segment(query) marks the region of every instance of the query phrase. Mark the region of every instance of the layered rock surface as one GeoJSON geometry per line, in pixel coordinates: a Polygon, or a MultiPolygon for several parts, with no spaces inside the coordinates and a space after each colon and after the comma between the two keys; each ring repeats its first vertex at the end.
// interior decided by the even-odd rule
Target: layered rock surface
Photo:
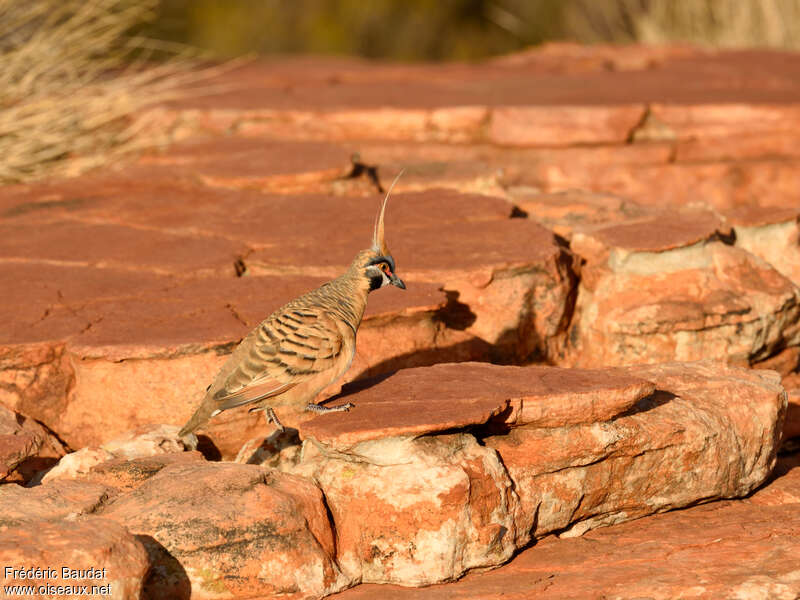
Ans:
{"type": "MultiPolygon", "coordinates": [[[[799,58],[776,53],[554,46],[473,65],[382,65],[350,60],[292,59],[255,63],[225,76],[243,91],[171,104],[142,118],[184,143],[78,179],[0,188],[0,405],[0,475],[13,482],[45,482],[31,489],[0,486],[9,536],[28,536],[33,523],[47,522],[48,539],[79,545],[83,529],[114,519],[109,535],[138,556],[135,570],[119,571],[119,590],[152,597],[322,596],[365,581],[421,585],[456,579],[468,571],[497,566],[531,543],[508,580],[492,573],[484,586],[521,584],[554,599],[580,589],[570,560],[588,570],[594,541],[566,540],[600,526],[615,525],[588,535],[622,566],[629,559],[617,550],[627,539],[643,554],[650,543],[666,565],[664,594],[746,595],[761,585],[778,598],[795,590],[786,535],[763,524],[781,547],[770,555],[752,524],[782,518],[792,500],[789,471],[768,487],[772,504],[719,503],[657,518],[681,528],[721,515],[749,532],[742,539],[763,572],[736,567],[727,547],[696,567],[705,588],[680,587],[678,554],[700,562],[702,551],[681,546],[660,527],[617,523],[700,502],[747,495],[769,475],[780,439],[800,436],[800,291],[797,199],[800,147],[790,133],[800,114],[799,58]],[[357,355],[336,400],[356,402],[352,412],[287,422],[300,428],[279,437],[246,410],[229,411],[212,421],[195,452],[174,436],[237,341],[279,305],[341,273],[369,238],[379,198],[402,167],[385,222],[388,242],[409,289],[374,292],[359,333],[357,355]],[[572,368],[495,366],[465,361],[511,364],[547,363],[572,368]],[[730,368],[724,364],[779,371],[786,395],[772,372],[730,368]],[[717,363],[676,364],[710,358],[717,363]]],[[[645,580],[656,562],[642,558],[641,570],[595,576],[589,593],[661,597],[645,580]]],[[[721,532],[689,543],[714,549],[721,532]]],[[[116,546],[97,550],[114,564],[116,546]]]]}
{"type": "Polygon", "coordinates": [[[590,532],[581,537],[569,539],[546,538],[520,554],[511,563],[491,572],[469,575],[459,582],[422,589],[412,589],[389,585],[364,585],[334,596],[338,600],[355,600],[379,597],[389,600],[471,600],[534,596],[548,599],[607,597],[624,599],[647,598],[666,600],[682,597],[705,598],[773,598],[779,600],[792,600],[800,594],[800,580],[796,560],[800,530],[800,470],[797,458],[779,460],[775,480],[746,500],[718,502],[658,515],[590,532]]]}
{"type": "MultiPolygon", "coordinates": [[[[100,444],[137,425],[185,419],[232,343],[284,301],[339,273],[368,238],[378,193],[402,166],[406,169],[389,212],[389,238],[401,271],[413,284],[404,298],[385,293],[374,296],[351,377],[452,360],[522,361],[545,358],[560,364],[589,366],[715,357],[741,364],[761,362],[799,345],[791,324],[796,320],[796,218],[793,176],[798,150],[785,133],[785,124],[797,121],[795,57],[762,53],[662,52],[555,47],[483,65],[390,67],[348,60],[253,64],[226,76],[249,91],[183,101],[160,112],[160,126],[173,125],[173,136],[234,134],[188,142],[119,169],[65,182],[4,188],[0,195],[2,276],[10,292],[3,299],[3,404],[45,423],[73,447],[100,444]],[[597,256],[598,247],[647,260],[651,271],[638,278],[597,256]],[[571,253],[543,229],[516,217],[525,214],[573,241],[571,253]],[[757,94],[734,85],[736,77],[765,82],[757,94]],[[691,72],[715,86],[686,86],[691,72]],[[100,410],[110,392],[115,398],[115,411],[100,410]],[[648,315],[655,311],[670,323],[655,326],[648,315]],[[690,215],[675,217],[676,207],[692,208],[690,215]],[[755,64],[768,59],[775,63],[766,71],[755,64]],[[771,267],[791,281],[779,283],[771,267]]],[[[243,417],[229,427],[254,431],[256,417],[243,417]]]]}
{"type": "Polygon", "coordinates": [[[151,570],[140,583],[151,597],[177,596],[208,597],[321,597],[362,582],[424,585],[457,579],[468,571],[501,565],[532,541],[554,533],[568,538],[596,528],[699,502],[746,495],[766,479],[774,465],[787,400],[775,374],[706,363],[595,370],[500,366],[465,362],[402,370],[393,375],[346,385],[342,395],[357,406],[348,414],[320,415],[304,425],[301,437],[278,444],[273,434],[261,446],[269,451],[240,457],[245,464],[210,462],[173,444],[159,449],[153,430],[107,446],[118,455],[71,471],[55,467],[39,487],[0,487],[5,526],[21,530],[36,521],[111,519],[125,527],[146,549],[151,570]]]}
{"type": "Polygon", "coordinates": [[[578,298],[563,362],[572,365],[649,363],[676,358],[680,360],[718,359],[746,365],[758,362],[800,343],[800,288],[758,257],[740,248],[725,243],[721,222],[709,213],[686,213],[681,215],[663,214],[635,222],[601,226],[573,234],[572,249],[585,258],[578,298]]]}

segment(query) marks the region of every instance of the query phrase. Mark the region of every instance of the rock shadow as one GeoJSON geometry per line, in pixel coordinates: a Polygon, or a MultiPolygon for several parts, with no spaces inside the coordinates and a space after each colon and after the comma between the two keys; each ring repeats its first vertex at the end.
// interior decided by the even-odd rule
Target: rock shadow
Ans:
{"type": "Polygon", "coordinates": [[[446,300],[445,305],[435,311],[433,319],[442,323],[448,328],[460,331],[466,330],[469,327],[476,321],[477,315],[473,312],[468,304],[459,301],[460,292],[456,290],[451,290],[441,289],[445,294],[446,300]]]}
{"type": "MultiPolygon", "coordinates": [[[[507,435],[512,429],[512,425],[508,422],[514,409],[509,402],[509,405],[499,413],[491,417],[486,423],[472,426],[470,431],[476,438],[480,445],[485,445],[485,439],[490,437],[507,435]]],[[[498,454],[498,458],[502,461],[502,457],[498,454]]]]}
{"type": "Polygon", "coordinates": [[[276,460],[282,451],[291,447],[300,447],[302,442],[299,436],[299,430],[295,428],[287,427],[283,431],[277,430],[262,440],[260,444],[253,448],[247,448],[248,444],[245,444],[237,457],[236,462],[260,465],[269,464],[271,460],[276,460]]]}
{"type": "Polygon", "coordinates": [[[629,409],[614,417],[612,420],[639,414],[645,413],[656,408],[668,403],[678,397],[678,396],[670,392],[662,390],[655,390],[653,393],[639,400],[629,409]]]}
{"type": "Polygon", "coordinates": [[[168,598],[175,600],[189,600],[191,596],[191,583],[185,570],[181,564],[163,545],[150,535],[139,534],[135,536],[143,545],[147,551],[150,564],[150,569],[144,584],[140,598],[144,600],[157,600],[168,598]]]}
{"type": "Polygon", "coordinates": [[[343,385],[339,393],[324,400],[319,404],[324,405],[329,403],[338,404],[340,400],[344,399],[349,396],[370,388],[378,384],[396,374],[399,369],[395,369],[390,371],[382,373],[347,383],[343,385]]]}
{"type": "Polygon", "coordinates": [[[222,460],[222,455],[219,449],[208,435],[202,434],[197,435],[197,449],[204,457],[208,461],[217,462],[222,460]]]}
{"type": "Polygon", "coordinates": [[[777,461],[773,470],[763,483],[750,493],[748,497],[768,487],[778,479],[785,476],[792,470],[800,467],[800,452],[795,451],[790,454],[779,454],[777,461]]]}
{"type": "Polygon", "coordinates": [[[381,184],[378,172],[378,166],[368,164],[362,161],[360,154],[356,152],[351,157],[351,161],[352,167],[350,172],[341,179],[352,179],[365,178],[370,184],[376,188],[377,192],[382,194],[386,192],[381,184]]]}

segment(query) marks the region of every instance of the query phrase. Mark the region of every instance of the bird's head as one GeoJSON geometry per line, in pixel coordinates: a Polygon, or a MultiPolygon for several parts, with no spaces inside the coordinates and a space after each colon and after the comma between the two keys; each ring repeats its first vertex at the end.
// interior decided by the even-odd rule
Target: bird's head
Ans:
{"type": "Polygon", "coordinates": [[[402,173],[402,171],[394,180],[385,197],[375,222],[372,242],[372,246],[358,254],[354,263],[368,281],[370,291],[389,285],[392,285],[401,289],[406,289],[405,283],[397,276],[395,271],[396,267],[394,259],[389,250],[384,237],[384,215],[387,202],[392,189],[402,173]]]}

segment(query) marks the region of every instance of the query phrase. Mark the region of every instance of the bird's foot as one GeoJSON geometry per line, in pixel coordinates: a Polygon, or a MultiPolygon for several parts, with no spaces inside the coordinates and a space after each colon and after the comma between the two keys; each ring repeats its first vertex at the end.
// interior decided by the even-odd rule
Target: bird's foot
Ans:
{"type": "Polygon", "coordinates": [[[331,407],[324,406],[317,404],[308,404],[305,410],[319,414],[323,414],[333,412],[347,412],[356,405],[349,402],[342,405],[331,407]]]}

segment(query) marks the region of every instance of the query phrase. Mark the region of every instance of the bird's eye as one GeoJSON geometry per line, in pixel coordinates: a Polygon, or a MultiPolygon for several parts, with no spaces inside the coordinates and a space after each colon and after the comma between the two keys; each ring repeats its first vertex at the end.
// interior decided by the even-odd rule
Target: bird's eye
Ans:
{"type": "Polygon", "coordinates": [[[391,272],[388,263],[381,263],[381,267],[382,271],[388,274],[392,273],[391,272]]]}

